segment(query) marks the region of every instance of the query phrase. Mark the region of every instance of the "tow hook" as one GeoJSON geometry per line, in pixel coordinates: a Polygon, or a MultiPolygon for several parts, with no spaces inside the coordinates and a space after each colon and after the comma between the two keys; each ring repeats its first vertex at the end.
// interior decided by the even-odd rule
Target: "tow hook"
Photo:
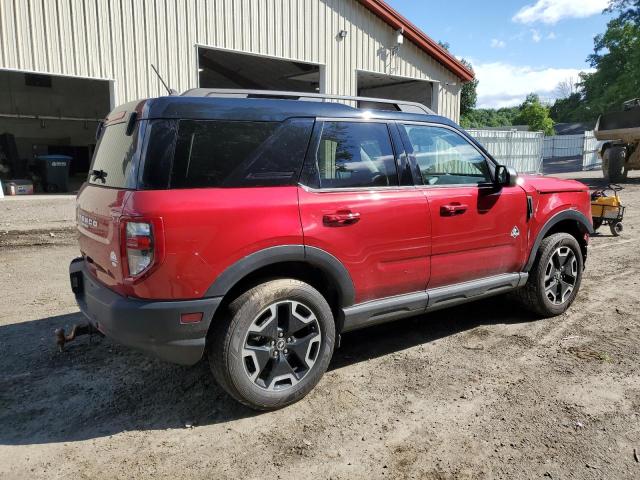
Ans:
{"type": "Polygon", "coordinates": [[[104,338],[104,335],[97,328],[90,323],[83,323],[81,324],[77,324],[72,327],[70,334],[66,335],[64,329],[60,328],[55,330],[56,343],[58,346],[60,352],[64,351],[65,344],[72,341],[77,337],[83,335],[90,335],[92,339],[94,334],[104,338]]]}

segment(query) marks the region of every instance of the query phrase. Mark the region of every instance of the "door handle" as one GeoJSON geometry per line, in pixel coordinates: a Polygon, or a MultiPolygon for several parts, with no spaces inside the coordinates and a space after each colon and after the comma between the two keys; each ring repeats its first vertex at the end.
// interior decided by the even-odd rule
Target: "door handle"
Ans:
{"type": "Polygon", "coordinates": [[[441,216],[453,216],[460,215],[466,212],[468,206],[464,204],[456,203],[451,203],[453,204],[441,205],[440,212],[441,216]]]}
{"type": "Polygon", "coordinates": [[[345,226],[352,225],[356,223],[360,220],[360,212],[353,212],[349,210],[342,210],[334,213],[328,214],[323,215],[323,222],[324,226],[331,227],[340,227],[345,226]]]}

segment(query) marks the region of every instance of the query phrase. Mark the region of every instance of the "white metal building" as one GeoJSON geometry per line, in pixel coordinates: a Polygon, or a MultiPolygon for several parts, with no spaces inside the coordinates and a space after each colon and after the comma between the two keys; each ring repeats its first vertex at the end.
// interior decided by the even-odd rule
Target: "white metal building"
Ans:
{"type": "MultiPolygon", "coordinates": [[[[180,92],[196,87],[271,89],[416,100],[457,121],[459,117],[460,89],[474,75],[445,50],[381,0],[0,0],[0,132],[13,134],[21,158],[36,153],[74,153],[82,157],[90,155],[96,123],[112,106],[135,99],[167,94],[150,66],[154,63],[170,87],[180,92]]],[[[87,159],[76,164],[76,171],[86,169],[87,159]]]]}

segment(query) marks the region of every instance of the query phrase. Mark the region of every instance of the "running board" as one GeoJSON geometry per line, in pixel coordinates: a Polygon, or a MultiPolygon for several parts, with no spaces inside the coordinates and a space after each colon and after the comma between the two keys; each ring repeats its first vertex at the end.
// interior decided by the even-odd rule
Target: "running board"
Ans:
{"type": "Polygon", "coordinates": [[[344,317],[343,332],[354,330],[390,321],[417,315],[483,298],[508,292],[524,285],[529,277],[527,272],[504,274],[437,288],[429,289],[425,291],[395,296],[354,305],[343,309],[344,317]]]}

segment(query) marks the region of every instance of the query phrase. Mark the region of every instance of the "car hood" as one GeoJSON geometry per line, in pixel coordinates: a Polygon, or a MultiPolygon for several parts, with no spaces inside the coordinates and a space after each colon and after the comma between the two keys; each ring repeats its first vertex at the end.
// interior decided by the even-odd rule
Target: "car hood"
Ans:
{"type": "Polygon", "coordinates": [[[540,193],[573,192],[582,191],[588,191],[588,187],[584,184],[578,181],[539,175],[519,175],[519,183],[525,190],[529,191],[534,190],[540,193]]]}

